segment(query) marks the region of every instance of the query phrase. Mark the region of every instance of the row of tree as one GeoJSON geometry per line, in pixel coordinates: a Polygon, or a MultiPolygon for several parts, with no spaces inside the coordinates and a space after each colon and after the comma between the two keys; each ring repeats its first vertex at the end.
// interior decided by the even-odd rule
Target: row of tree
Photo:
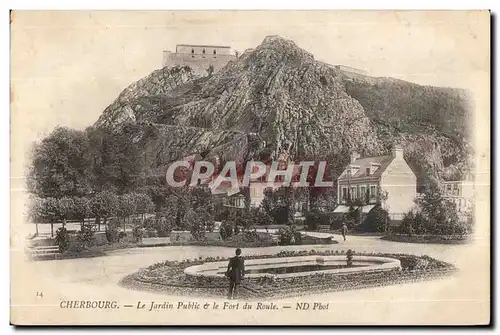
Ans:
{"type": "Polygon", "coordinates": [[[95,218],[95,222],[99,227],[102,219],[105,225],[109,217],[116,217],[120,218],[124,221],[132,216],[138,214],[143,215],[150,212],[154,209],[154,205],[149,195],[138,193],[130,193],[118,195],[110,191],[103,191],[92,195],[79,197],[70,197],[66,196],[59,198],[50,197],[42,198],[34,196],[30,199],[29,212],[30,219],[37,223],[52,223],[70,221],[77,221],[84,224],[86,218],[95,218]]]}

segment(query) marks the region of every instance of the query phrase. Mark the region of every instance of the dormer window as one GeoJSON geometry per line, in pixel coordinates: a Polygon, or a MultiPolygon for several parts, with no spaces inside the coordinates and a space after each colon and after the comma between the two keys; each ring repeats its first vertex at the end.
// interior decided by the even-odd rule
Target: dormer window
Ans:
{"type": "Polygon", "coordinates": [[[192,57],[194,57],[194,49],[191,50],[192,57]]]}
{"type": "Polygon", "coordinates": [[[380,164],[375,163],[371,163],[370,169],[370,173],[373,174],[380,166],[380,164]]]}
{"type": "Polygon", "coordinates": [[[369,166],[368,168],[366,168],[365,172],[367,176],[370,176],[371,174],[371,170],[369,166]]]}
{"type": "Polygon", "coordinates": [[[205,49],[204,50],[203,48],[202,53],[205,54],[205,49]]]}
{"type": "Polygon", "coordinates": [[[216,55],[216,50],[214,48],[213,54],[216,55]]]}

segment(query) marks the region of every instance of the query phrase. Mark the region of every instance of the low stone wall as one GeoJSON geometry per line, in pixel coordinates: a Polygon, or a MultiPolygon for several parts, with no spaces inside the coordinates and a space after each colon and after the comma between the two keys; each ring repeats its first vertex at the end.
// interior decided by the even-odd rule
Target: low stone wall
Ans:
{"type": "Polygon", "coordinates": [[[425,243],[448,244],[462,244],[469,243],[471,239],[470,235],[432,235],[428,234],[424,235],[418,235],[397,234],[385,235],[382,239],[391,241],[411,243],[425,243]]]}

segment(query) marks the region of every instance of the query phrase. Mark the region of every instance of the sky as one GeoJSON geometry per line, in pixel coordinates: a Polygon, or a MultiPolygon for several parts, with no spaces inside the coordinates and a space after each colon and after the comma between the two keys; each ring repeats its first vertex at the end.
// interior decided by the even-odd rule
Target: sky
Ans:
{"type": "Polygon", "coordinates": [[[93,124],[102,112],[126,86],[161,67],[163,49],[174,51],[176,44],[204,44],[229,45],[240,52],[258,46],[267,35],[278,35],[292,40],[300,47],[312,53],[316,59],[332,64],[342,64],[362,69],[374,76],[390,76],[425,85],[458,87],[480,91],[489,77],[489,12],[380,12],[276,11],[222,12],[218,11],[188,12],[76,11],[60,12],[13,12],[11,19],[11,107],[12,151],[26,151],[32,141],[46,136],[58,125],[81,129],[93,124]]]}

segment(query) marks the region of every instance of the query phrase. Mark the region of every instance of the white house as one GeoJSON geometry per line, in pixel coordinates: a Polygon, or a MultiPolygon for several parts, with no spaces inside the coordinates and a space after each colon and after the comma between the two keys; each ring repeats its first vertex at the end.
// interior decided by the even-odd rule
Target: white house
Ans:
{"type": "Polygon", "coordinates": [[[401,220],[404,213],[410,210],[414,205],[414,200],[417,194],[416,192],[417,180],[416,176],[403,157],[403,149],[398,145],[393,148],[391,153],[387,155],[370,157],[361,157],[355,152],[352,153],[350,163],[338,178],[337,187],[339,206],[333,211],[337,213],[346,213],[349,209],[348,203],[352,200],[358,199],[363,201],[362,213],[368,213],[379,202],[389,213],[392,220],[401,220]]]}

